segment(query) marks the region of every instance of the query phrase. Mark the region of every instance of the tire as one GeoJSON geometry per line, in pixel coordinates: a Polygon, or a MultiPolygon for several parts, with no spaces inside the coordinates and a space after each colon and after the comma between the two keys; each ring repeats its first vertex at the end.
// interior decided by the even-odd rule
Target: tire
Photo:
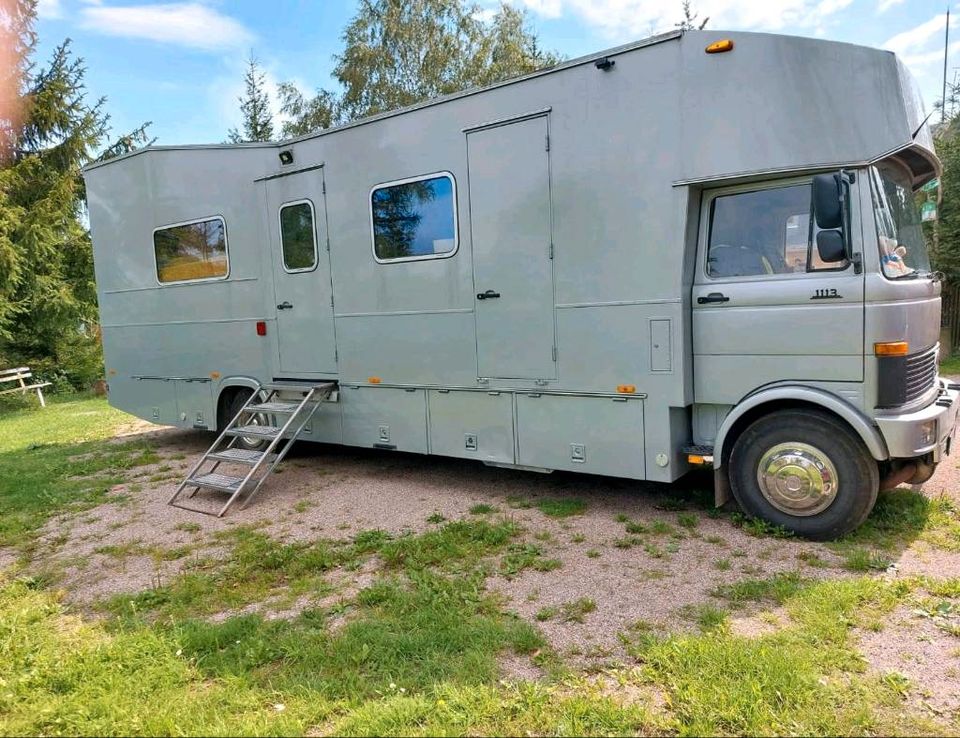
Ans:
{"type": "Polygon", "coordinates": [[[804,409],[791,409],[771,413],[753,422],[737,439],[730,457],[730,479],[732,494],[746,513],[813,540],[831,540],[855,529],[866,519],[876,502],[879,486],[879,469],[863,442],[845,423],[826,413],[804,409]]]}
{"type": "MultiPolygon", "coordinates": [[[[251,396],[252,390],[244,388],[235,392],[225,407],[224,417],[221,423],[221,429],[230,423],[251,396]]],[[[268,446],[268,440],[250,437],[239,437],[233,446],[245,450],[262,451],[268,446]]],[[[269,417],[257,415],[251,418],[251,424],[269,424],[269,417]]]]}

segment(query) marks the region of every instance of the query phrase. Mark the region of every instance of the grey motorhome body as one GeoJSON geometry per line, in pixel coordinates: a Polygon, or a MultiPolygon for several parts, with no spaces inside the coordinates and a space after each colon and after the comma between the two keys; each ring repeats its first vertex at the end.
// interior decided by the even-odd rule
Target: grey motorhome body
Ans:
{"type": "Polygon", "coordinates": [[[147,420],[184,427],[218,427],[237,395],[270,380],[337,380],[340,401],[325,404],[306,437],[319,441],[463,457],[524,468],[561,469],[669,482],[689,471],[697,446],[744,505],[752,512],[812,535],[832,535],[862,520],[883,480],[927,477],[950,443],[958,395],[936,376],[941,286],[921,266],[920,246],[888,231],[902,220],[895,202],[940,171],[920,100],[908,72],[890,52],[828,41],[750,33],[676,32],[561,64],[553,69],[278,144],[151,147],[85,169],[111,404],[147,420]],[[844,216],[842,227],[810,212],[815,180],[833,175],[844,216]],[[765,435],[763,423],[804,429],[794,438],[765,435]],[[708,44],[732,40],[727,53],[705,54],[708,44]],[[837,512],[848,495],[866,499],[837,512]],[[857,466],[830,456],[857,456],[857,466]]]}

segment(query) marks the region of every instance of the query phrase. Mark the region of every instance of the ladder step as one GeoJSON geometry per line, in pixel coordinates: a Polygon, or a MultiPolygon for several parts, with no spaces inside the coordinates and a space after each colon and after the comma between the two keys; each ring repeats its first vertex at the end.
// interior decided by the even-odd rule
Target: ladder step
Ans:
{"type": "Polygon", "coordinates": [[[281,429],[275,426],[263,425],[243,425],[228,429],[224,432],[229,436],[251,437],[274,438],[280,433],[281,429]]]}
{"type": "MultiPolygon", "coordinates": [[[[236,448],[228,448],[218,452],[209,453],[207,457],[209,459],[228,462],[246,464],[254,467],[264,457],[264,453],[259,451],[236,448]]],[[[270,454],[266,456],[266,460],[269,464],[276,458],[277,454],[270,454]]]]}
{"type": "Polygon", "coordinates": [[[262,385],[262,389],[267,390],[293,391],[308,392],[312,390],[316,390],[318,394],[334,389],[336,386],[336,382],[322,382],[307,381],[303,382],[275,382],[262,385]]]}
{"type": "Polygon", "coordinates": [[[263,413],[284,414],[294,414],[300,406],[299,403],[278,401],[270,401],[257,404],[253,404],[247,407],[246,411],[253,414],[263,413]]]}
{"type": "Polygon", "coordinates": [[[244,477],[237,477],[229,475],[216,473],[208,473],[197,476],[190,477],[187,482],[187,486],[194,487],[199,487],[228,492],[236,492],[240,487],[244,481],[244,477]]]}

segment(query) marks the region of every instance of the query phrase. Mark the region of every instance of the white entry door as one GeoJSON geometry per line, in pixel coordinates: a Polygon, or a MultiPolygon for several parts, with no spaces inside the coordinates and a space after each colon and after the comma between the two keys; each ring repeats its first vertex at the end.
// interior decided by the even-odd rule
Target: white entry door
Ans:
{"type": "Polygon", "coordinates": [[[482,377],[547,379],[556,377],[554,314],[554,290],[551,245],[551,212],[547,116],[542,116],[468,133],[469,184],[474,280],[477,291],[475,307],[478,357],[478,375],[482,377]]]}
{"type": "Polygon", "coordinates": [[[278,333],[279,369],[283,377],[292,378],[335,373],[337,369],[330,269],[325,213],[323,170],[319,169],[276,178],[266,182],[266,202],[271,233],[271,249],[276,307],[276,329],[278,333]]]}

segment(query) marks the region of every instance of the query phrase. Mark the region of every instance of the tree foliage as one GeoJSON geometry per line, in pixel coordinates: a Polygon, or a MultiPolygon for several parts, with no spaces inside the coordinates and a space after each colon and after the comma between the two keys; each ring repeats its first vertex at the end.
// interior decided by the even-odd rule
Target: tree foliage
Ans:
{"type": "Polygon", "coordinates": [[[335,59],[334,76],[343,90],[340,94],[321,89],[309,99],[292,84],[281,85],[281,110],[288,119],[282,129],[283,135],[298,135],[417,103],[432,98],[526,74],[559,63],[560,56],[542,49],[525,13],[504,2],[488,21],[477,5],[461,0],[361,0],[357,13],[343,32],[344,49],[335,59]]]}
{"type": "Polygon", "coordinates": [[[703,30],[709,22],[709,16],[700,21],[698,17],[699,14],[693,9],[692,0],[682,0],[681,6],[682,6],[683,19],[674,25],[677,29],[685,31],[692,30],[703,30]]]}
{"type": "Polygon", "coordinates": [[[269,94],[266,88],[266,79],[257,59],[252,54],[248,59],[248,67],[244,77],[245,91],[238,99],[243,119],[241,129],[231,129],[228,134],[228,141],[232,143],[270,141],[274,135],[274,127],[269,94]]]}
{"type": "Polygon", "coordinates": [[[943,272],[950,284],[960,284],[960,135],[960,122],[956,118],[939,129],[936,139],[936,147],[943,166],[939,187],[940,191],[940,201],[938,207],[937,221],[924,229],[931,244],[931,258],[934,269],[943,272]]]}
{"type": "MultiPolygon", "coordinates": [[[[40,68],[33,59],[37,40],[35,30],[36,0],[8,0],[0,14],[0,45],[12,58],[12,64],[2,68],[3,106],[0,111],[3,150],[0,165],[0,365],[26,363],[66,377],[80,385],[91,379],[56,370],[61,364],[90,367],[91,361],[79,354],[96,352],[97,314],[91,246],[86,225],[82,166],[94,159],[106,140],[109,119],[102,98],[91,102],[85,84],[84,62],[72,54],[68,40],[57,47],[47,65],[40,68]]],[[[106,148],[104,155],[116,155],[146,142],[144,126],[106,148]]]]}

